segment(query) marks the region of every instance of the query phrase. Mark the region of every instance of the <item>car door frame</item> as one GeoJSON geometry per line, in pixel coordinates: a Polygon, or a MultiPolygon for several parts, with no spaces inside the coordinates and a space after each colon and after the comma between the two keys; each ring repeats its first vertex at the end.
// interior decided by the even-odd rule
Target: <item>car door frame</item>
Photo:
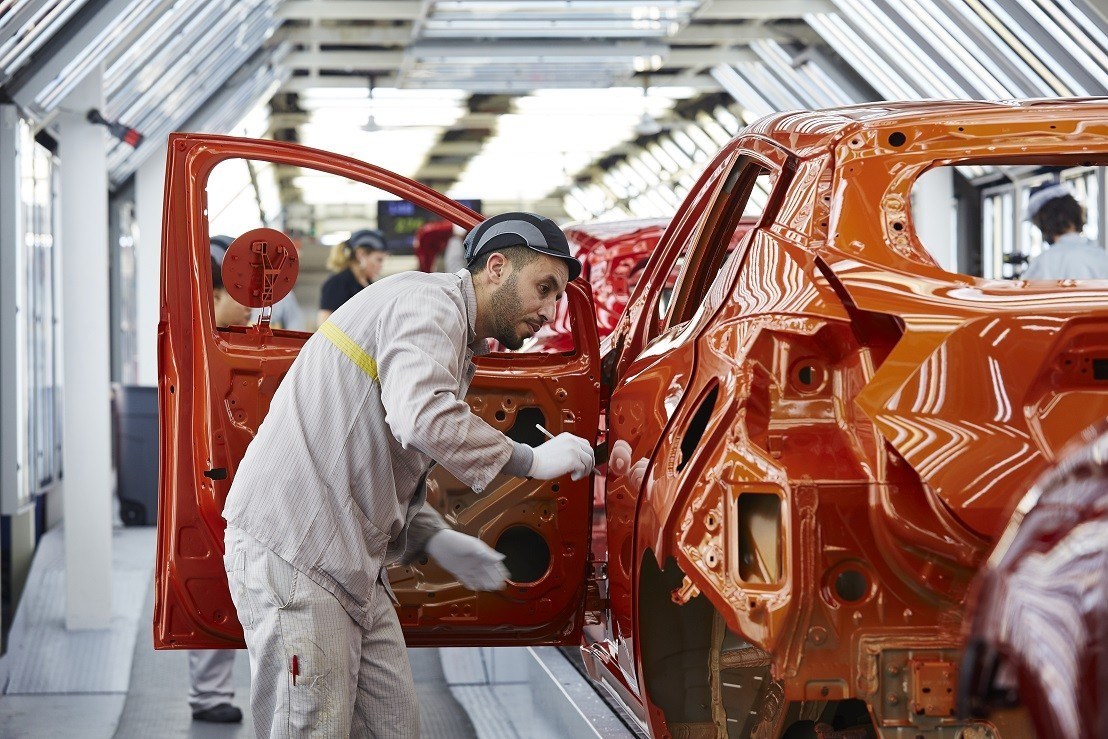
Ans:
{"type": "MultiPolygon", "coordinates": [[[[242,647],[242,632],[226,589],[225,571],[215,571],[223,552],[222,506],[238,460],[218,458],[211,378],[197,371],[211,353],[236,348],[235,362],[269,364],[266,375],[275,387],[310,334],[259,327],[216,328],[211,308],[212,287],[205,268],[209,258],[206,183],[213,169],[224,160],[246,159],[307,168],[374,187],[421,206],[468,229],[480,222],[482,216],[419,183],[352,158],[289,143],[200,134],[171,134],[168,144],[162,247],[161,312],[158,329],[160,438],[158,541],[155,575],[154,643],[156,648],[242,647]],[[206,416],[195,418],[193,393],[206,393],[206,416]]],[[[454,594],[454,605],[465,612],[467,597],[472,608],[469,619],[447,617],[422,625],[409,602],[404,633],[415,643],[449,646],[480,644],[564,644],[578,641],[583,619],[590,524],[590,479],[574,482],[567,480],[532,482],[562,493],[552,497],[552,527],[569,518],[565,540],[553,553],[561,575],[560,587],[513,584],[504,593],[454,594]],[[536,623],[535,612],[544,608],[550,623],[536,623]],[[511,628],[530,614],[531,629],[511,628]],[[484,612],[496,623],[480,621],[484,612]],[[482,609],[481,602],[500,601],[482,609]]],[[[507,359],[495,355],[480,359],[473,386],[489,388],[488,376],[509,378],[516,394],[521,386],[540,387],[552,398],[560,398],[571,383],[575,390],[574,407],[548,420],[547,427],[555,434],[570,425],[577,434],[595,439],[599,412],[598,340],[588,286],[571,284],[566,292],[575,321],[575,353],[507,359]]],[[[249,413],[240,405],[235,413],[249,413]]]]}

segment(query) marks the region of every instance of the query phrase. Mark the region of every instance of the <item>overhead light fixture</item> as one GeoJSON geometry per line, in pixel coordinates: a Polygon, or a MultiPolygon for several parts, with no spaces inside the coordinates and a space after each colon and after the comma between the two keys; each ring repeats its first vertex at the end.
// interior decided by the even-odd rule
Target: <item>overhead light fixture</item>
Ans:
{"type": "Polygon", "coordinates": [[[639,121],[635,127],[635,133],[640,136],[651,136],[660,133],[663,129],[662,125],[656,121],[650,113],[644,111],[639,121]]]}
{"type": "Polygon", "coordinates": [[[368,75],[368,91],[367,96],[370,109],[366,122],[360,127],[362,131],[372,133],[382,130],[376,121],[372,108],[373,103],[374,81],[374,75],[368,75]]]}
{"type": "Polygon", "coordinates": [[[649,84],[649,76],[644,74],[642,87],[643,99],[643,112],[639,120],[634,129],[635,133],[640,136],[651,136],[660,133],[663,129],[662,125],[650,114],[647,103],[649,84]]]}

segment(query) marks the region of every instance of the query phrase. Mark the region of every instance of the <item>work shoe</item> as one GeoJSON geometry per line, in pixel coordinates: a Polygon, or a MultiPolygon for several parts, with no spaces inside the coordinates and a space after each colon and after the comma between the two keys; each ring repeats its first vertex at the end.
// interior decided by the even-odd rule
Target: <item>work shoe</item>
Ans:
{"type": "Polygon", "coordinates": [[[198,721],[217,723],[238,723],[242,721],[243,717],[242,711],[237,707],[229,703],[222,703],[207,709],[202,709],[194,710],[192,714],[193,720],[198,721]]]}

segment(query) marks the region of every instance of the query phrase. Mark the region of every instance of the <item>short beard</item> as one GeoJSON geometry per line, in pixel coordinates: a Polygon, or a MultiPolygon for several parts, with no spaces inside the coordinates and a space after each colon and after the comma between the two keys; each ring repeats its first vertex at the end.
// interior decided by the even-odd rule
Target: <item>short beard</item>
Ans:
{"type": "Polygon", "coordinates": [[[518,332],[518,322],[522,315],[522,302],[517,291],[518,274],[513,272],[506,281],[499,286],[492,294],[490,300],[492,323],[491,337],[510,350],[518,350],[523,345],[523,341],[518,332]]]}

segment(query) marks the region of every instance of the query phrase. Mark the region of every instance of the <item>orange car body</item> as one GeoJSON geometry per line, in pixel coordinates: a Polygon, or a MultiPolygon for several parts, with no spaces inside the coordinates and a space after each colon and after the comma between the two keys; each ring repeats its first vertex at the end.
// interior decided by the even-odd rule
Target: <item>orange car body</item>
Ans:
{"type": "MultiPolygon", "coordinates": [[[[589,562],[589,494],[568,484],[508,480],[479,498],[443,475],[434,483],[440,507],[458,527],[496,544],[514,527],[537,534],[549,555],[506,595],[468,593],[430,563],[393,572],[406,633],[417,644],[571,643],[584,634],[585,665],[657,735],[777,736],[795,722],[844,721],[843,706],[863,706],[851,725],[888,736],[950,736],[972,724],[977,735],[1028,736],[1027,714],[1002,714],[968,725],[953,715],[966,592],[1016,502],[1066,442],[1108,414],[1108,282],[989,280],[943,271],[915,236],[910,198],[913,181],[930,167],[955,164],[1108,162],[1108,101],[1066,100],[1016,103],[904,103],[775,115],[746,128],[710,162],[655,248],[629,304],[600,349],[585,290],[570,292],[575,352],[486,359],[468,399],[476,411],[507,432],[539,413],[553,432],[605,433],[610,458],[602,481],[606,541],[589,562]],[[730,243],[754,190],[768,193],[755,225],[733,249],[730,243]]],[[[409,184],[386,183],[372,167],[292,145],[176,135],[170,144],[162,333],[162,496],[155,640],[160,647],[231,645],[239,638],[219,563],[220,510],[228,479],[204,480],[214,468],[229,476],[303,338],[259,327],[233,332],[213,329],[194,265],[207,253],[198,189],[216,159],[240,155],[317,167],[429,201],[423,205],[468,228],[477,217],[409,184]]]]}

